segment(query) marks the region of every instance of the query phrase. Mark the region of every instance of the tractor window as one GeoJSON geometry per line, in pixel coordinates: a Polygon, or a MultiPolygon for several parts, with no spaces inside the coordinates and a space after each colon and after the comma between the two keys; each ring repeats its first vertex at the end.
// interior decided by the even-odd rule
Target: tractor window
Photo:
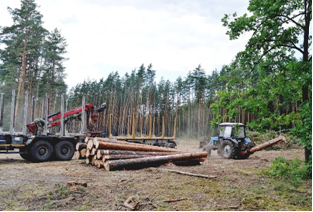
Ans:
{"type": "Polygon", "coordinates": [[[233,134],[236,136],[234,137],[243,138],[245,137],[245,132],[244,134],[245,131],[243,126],[234,126],[233,129],[233,134]]]}
{"type": "Polygon", "coordinates": [[[229,126],[225,126],[227,127],[220,127],[220,131],[219,136],[222,137],[230,137],[231,136],[231,132],[232,128],[229,126]]]}

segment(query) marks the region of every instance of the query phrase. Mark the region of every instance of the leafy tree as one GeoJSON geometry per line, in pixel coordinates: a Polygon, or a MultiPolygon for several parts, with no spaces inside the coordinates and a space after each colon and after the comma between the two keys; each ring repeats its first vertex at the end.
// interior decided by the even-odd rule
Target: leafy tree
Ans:
{"type": "MultiPolygon", "coordinates": [[[[312,17],[312,2],[308,0],[301,1],[299,0],[288,0],[284,1],[274,0],[251,0],[248,9],[251,15],[245,14],[239,18],[235,12],[233,16],[227,15],[222,19],[223,25],[229,28],[227,32],[231,40],[238,39],[241,34],[245,32],[251,32],[253,33],[246,46],[245,50],[237,54],[235,62],[232,65],[240,68],[243,74],[243,78],[250,77],[252,73],[256,71],[256,66],[262,64],[268,63],[272,67],[279,63],[280,59],[284,58],[285,64],[291,63],[293,55],[296,51],[302,55],[302,61],[298,63],[298,68],[295,74],[301,79],[302,98],[303,104],[310,102],[309,95],[312,86],[311,75],[311,56],[309,51],[311,46],[310,25],[312,17]]],[[[307,163],[310,163],[309,158],[311,154],[311,140],[307,137],[301,137],[305,148],[305,158],[307,163]]],[[[281,74],[276,67],[273,69],[269,68],[268,71],[274,71],[278,74],[281,74]]]]}

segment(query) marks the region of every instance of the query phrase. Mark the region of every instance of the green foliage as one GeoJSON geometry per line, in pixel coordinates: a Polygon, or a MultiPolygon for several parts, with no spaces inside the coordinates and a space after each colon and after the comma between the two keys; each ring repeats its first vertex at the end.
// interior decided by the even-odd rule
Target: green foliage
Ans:
{"type": "Polygon", "coordinates": [[[71,191],[69,187],[65,187],[64,185],[59,184],[55,184],[55,185],[58,189],[57,194],[58,198],[63,198],[68,197],[71,193],[71,191]]]}
{"type": "Polygon", "coordinates": [[[215,115],[215,120],[211,121],[212,126],[229,117],[234,122],[238,116],[239,107],[244,111],[249,113],[248,117],[250,118],[248,126],[254,130],[261,132],[268,130],[281,130],[281,128],[294,128],[294,134],[301,139],[301,143],[306,147],[306,161],[308,166],[307,170],[311,172],[312,161],[307,157],[311,155],[312,127],[312,105],[307,105],[306,101],[311,102],[312,80],[311,42],[312,40],[310,26],[312,15],[312,1],[290,0],[285,1],[265,0],[250,0],[248,9],[250,13],[238,17],[236,13],[232,15],[225,15],[222,21],[224,26],[228,28],[227,34],[231,40],[238,39],[244,32],[252,32],[251,37],[247,43],[245,50],[238,53],[235,60],[227,68],[229,75],[227,87],[221,91],[217,92],[218,98],[211,106],[215,115]],[[303,103],[302,108],[306,107],[306,112],[302,109],[299,114],[296,108],[300,99],[303,103]],[[295,52],[299,52],[302,56],[301,60],[295,58],[295,52]],[[222,109],[227,110],[220,115],[222,109]]]}
{"type": "MultiPolygon", "coordinates": [[[[292,129],[291,133],[295,135],[300,138],[300,142],[304,145],[307,150],[311,152],[312,150],[312,102],[310,101],[306,101],[308,102],[303,103],[300,108],[300,114],[301,118],[298,121],[297,125],[292,129]]],[[[308,174],[312,174],[312,154],[311,154],[308,159],[307,163],[306,164],[306,169],[308,174]]]]}
{"type": "Polygon", "coordinates": [[[291,161],[288,160],[282,157],[278,157],[277,159],[276,157],[272,164],[268,170],[262,172],[263,174],[272,176],[273,178],[277,178],[282,180],[285,182],[289,183],[293,186],[297,188],[301,185],[301,180],[305,179],[307,175],[307,171],[304,163],[300,159],[296,158],[291,161]]]}

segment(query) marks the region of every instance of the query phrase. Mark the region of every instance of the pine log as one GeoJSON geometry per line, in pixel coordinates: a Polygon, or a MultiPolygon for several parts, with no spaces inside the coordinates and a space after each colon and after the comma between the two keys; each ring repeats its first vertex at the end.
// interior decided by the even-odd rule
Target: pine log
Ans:
{"type": "Polygon", "coordinates": [[[86,157],[86,161],[85,159],[86,164],[90,164],[92,160],[92,156],[86,157]]]}
{"type": "Polygon", "coordinates": [[[283,141],[286,142],[286,138],[283,136],[279,136],[278,138],[270,140],[262,144],[256,146],[252,148],[248,151],[244,151],[240,152],[240,155],[244,155],[249,153],[247,152],[255,153],[253,152],[259,151],[261,150],[277,144],[283,142],[283,141]]]}
{"type": "Polygon", "coordinates": [[[151,155],[147,155],[149,154],[145,155],[105,155],[102,157],[106,160],[104,161],[108,160],[121,159],[127,159],[136,158],[151,157],[151,155]]]}
{"type": "Polygon", "coordinates": [[[95,165],[99,168],[105,167],[104,166],[104,162],[101,160],[96,160],[95,165]]]}
{"type": "Polygon", "coordinates": [[[182,153],[173,155],[163,156],[156,156],[141,158],[134,159],[114,160],[110,161],[106,161],[104,166],[107,171],[108,171],[121,168],[126,168],[130,166],[134,166],[146,164],[146,165],[156,163],[163,162],[176,161],[183,160],[188,158],[190,159],[207,157],[207,152],[201,152],[199,153],[182,153]]]}
{"type": "Polygon", "coordinates": [[[92,156],[91,157],[91,164],[94,165],[95,165],[96,157],[96,155],[92,156]]]}
{"type": "Polygon", "coordinates": [[[86,137],[85,140],[86,145],[91,138],[90,137],[86,137]]]}
{"type": "Polygon", "coordinates": [[[152,156],[157,156],[166,155],[177,154],[177,152],[158,152],[136,151],[118,150],[110,150],[98,149],[97,153],[97,157],[98,159],[102,158],[103,155],[146,155],[148,154],[152,156]]]}
{"type": "Polygon", "coordinates": [[[95,144],[96,149],[109,149],[126,150],[145,151],[165,152],[181,152],[183,151],[171,148],[160,147],[148,145],[140,144],[140,145],[138,144],[134,145],[130,143],[125,144],[117,143],[104,142],[97,141],[95,144]]]}
{"type": "Polygon", "coordinates": [[[76,144],[76,150],[79,151],[82,149],[84,149],[88,146],[87,145],[86,143],[80,143],[80,142],[76,144]]]}
{"type": "Polygon", "coordinates": [[[73,158],[74,159],[79,159],[80,157],[80,152],[79,151],[75,151],[73,158]]]}
{"type": "Polygon", "coordinates": [[[200,162],[204,162],[206,158],[194,158],[192,159],[187,159],[175,161],[172,161],[172,163],[174,163],[176,165],[200,165],[200,162]]]}
{"type": "Polygon", "coordinates": [[[86,158],[86,153],[87,149],[83,149],[79,151],[80,153],[80,158],[86,158]]]}
{"type": "Polygon", "coordinates": [[[87,159],[90,155],[90,150],[88,149],[86,149],[86,157],[87,159]]]}
{"type": "Polygon", "coordinates": [[[88,140],[87,145],[87,149],[91,150],[94,146],[94,141],[95,140],[92,139],[88,140]]]}
{"type": "Polygon", "coordinates": [[[92,148],[90,154],[92,155],[96,155],[97,149],[96,148],[92,148]]]}
{"type": "Polygon", "coordinates": [[[93,142],[94,141],[95,142],[99,142],[97,141],[102,142],[116,143],[119,144],[131,144],[138,145],[142,145],[144,144],[131,143],[126,141],[114,140],[107,138],[94,138],[93,142]]]}

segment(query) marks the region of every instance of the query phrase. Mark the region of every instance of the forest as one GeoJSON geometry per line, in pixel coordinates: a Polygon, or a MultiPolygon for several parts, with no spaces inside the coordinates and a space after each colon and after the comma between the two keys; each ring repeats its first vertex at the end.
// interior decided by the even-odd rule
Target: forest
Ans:
{"type": "MultiPolygon", "coordinates": [[[[43,15],[39,13],[35,0],[21,0],[21,8],[7,8],[13,20],[13,26],[0,26],[0,91],[5,94],[6,102],[10,102],[12,88],[17,91],[15,114],[21,113],[25,100],[25,91],[29,91],[28,105],[36,104],[36,113],[33,117],[43,117],[44,95],[49,93],[49,113],[59,111],[61,93],[65,93],[69,109],[80,106],[84,95],[87,103],[99,106],[104,102],[108,105],[104,115],[100,117],[97,128],[107,133],[109,126],[109,116],[113,116],[112,127],[114,135],[125,135],[133,113],[136,114],[136,133],[143,129],[143,134],[148,134],[149,115],[153,116],[154,135],[161,135],[163,116],[166,124],[166,135],[171,136],[174,130],[174,120],[176,119],[177,137],[197,138],[213,135],[215,126],[222,122],[240,122],[246,124],[251,131],[265,132],[269,130],[286,132],[297,136],[305,148],[306,163],[311,164],[312,134],[312,62],[311,47],[312,35],[311,30],[312,2],[308,0],[267,1],[263,0],[251,0],[248,9],[249,13],[239,16],[235,13],[225,15],[221,22],[226,29],[230,40],[238,39],[244,32],[253,32],[243,51],[237,53],[231,64],[225,64],[221,70],[204,70],[199,64],[185,76],[179,77],[174,81],[164,80],[156,81],[157,70],[153,70],[153,64],[137,64],[138,68],[131,70],[122,77],[117,71],[97,80],[87,80],[69,89],[65,83],[66,69],[62,63],[69,58],[65,58],[67,44],[66,39],[56,27],[52,32],[43,27],[43,15]]],[[[30,112],[29,121],[33,118],[30,112]]]]}

